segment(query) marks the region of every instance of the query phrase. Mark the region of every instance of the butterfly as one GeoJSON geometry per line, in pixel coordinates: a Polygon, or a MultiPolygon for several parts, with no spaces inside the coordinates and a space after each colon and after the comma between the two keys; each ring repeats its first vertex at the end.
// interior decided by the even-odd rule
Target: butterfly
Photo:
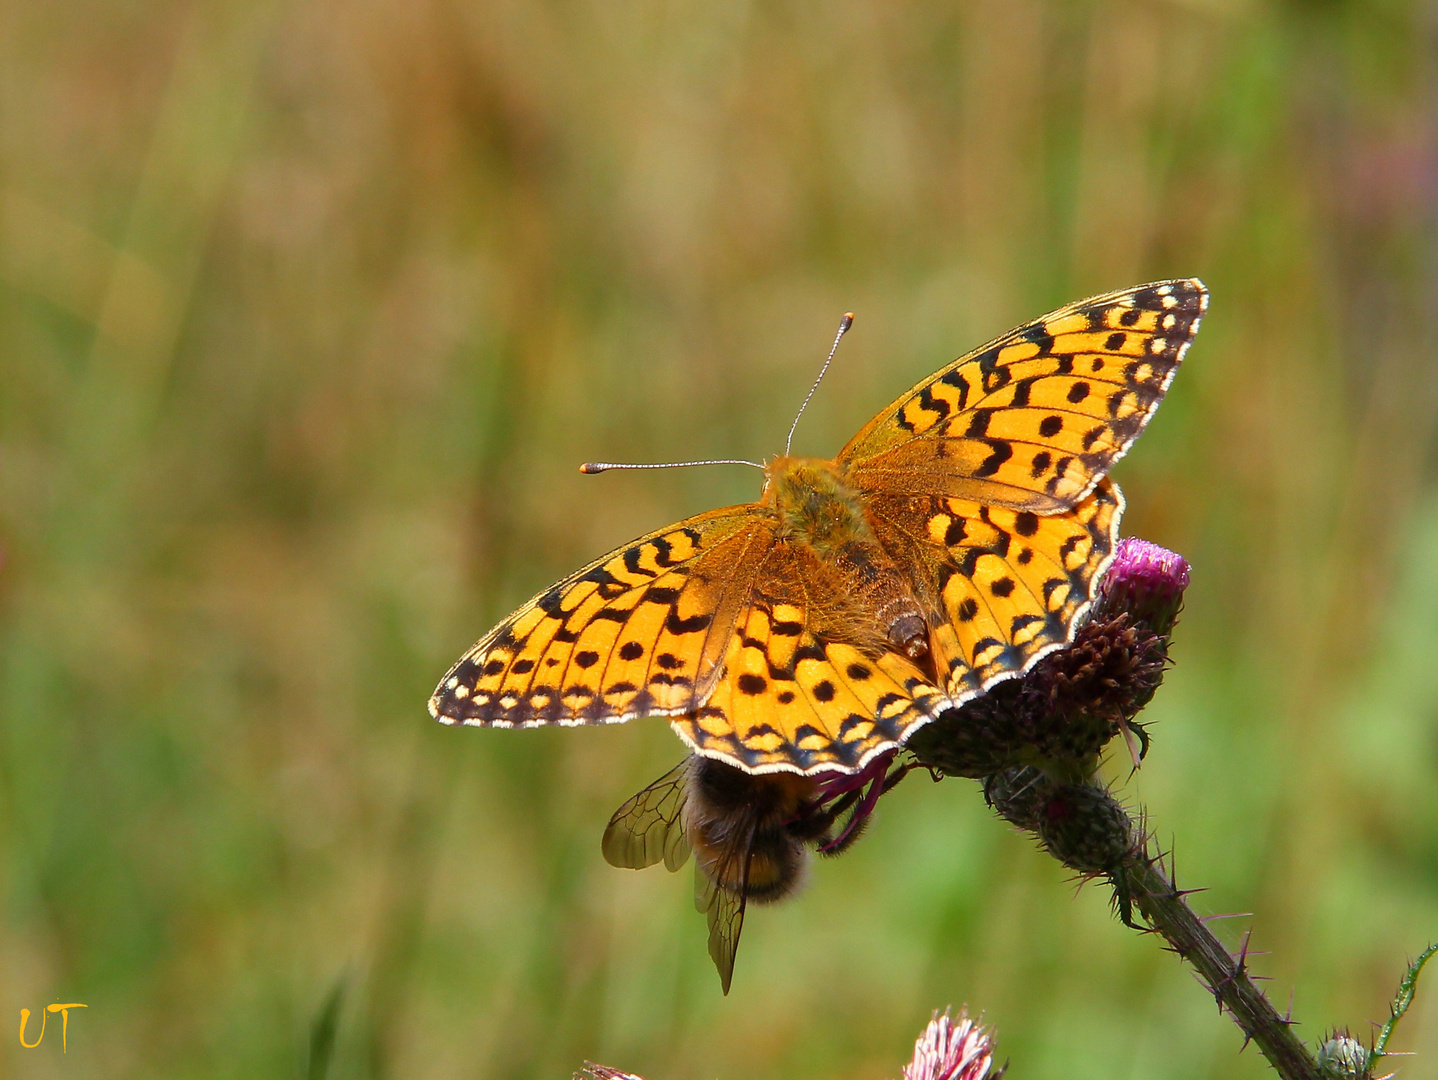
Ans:
{"type": "Polygon", "coordinates": [[[758,501],[697,515],[625,545],[534,597],[482,638],[443,678],[428,706],[443,723],[509,728],[622,722],[640,716],[665,715],[692,756],[620,807],[604,836],[604,854],[616,866],[680,865],[696,851],[696,905],[709,916],[710,950],[727,994],[746,901],[776,900],[794,887],[809,849],[838,850],[858,833],[878,794],[904,773],[888,771],[894,755],[915,730],[1067,645],[1084,620],[1115,549],[1124,500],[1106,474],[1142,432],[1166,392],[1207,308],[1207,290],[1196,278],[1152,283],[1079,301],[1011,331],[939,370],[882,410],[831,460],[780,455],[764,465],[765,484],[758,501]],[[830,832],[846,810],[851,816],[835,838],[830,832]]]}
{"type": "Polygon", "coordinates": [[[1196,278],[1143,285],[1079,301],[1018,328],[941,369],[882,410],[831,460],[781,455],[764,465],[765,483],[759,501],[702,513],[624,545],[534,597],[483,637],[442,679],[428,707],[444,723],[508,728],[609,723],[662,714],[693,752],[753,773],[854,773],[901,745],[916,728],[1031,666],[1070,641],[1092,601],[1117,539],[1123,496],[1106,475],[1147,425],[1173,378],[1206,308],[1207,290],[1196,278]]]}

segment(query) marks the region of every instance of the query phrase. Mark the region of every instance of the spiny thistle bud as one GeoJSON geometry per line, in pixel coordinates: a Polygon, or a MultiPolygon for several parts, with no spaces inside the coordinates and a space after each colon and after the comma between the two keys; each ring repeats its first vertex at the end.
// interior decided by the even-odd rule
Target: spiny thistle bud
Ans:
{"type": "Polygon", "coordinates": [[[942,1015],[935,1013],[926,1029],[916,1042],[912,1062],[903,1069],[903,1080],[986,1080],[997,1080],[1003,1070],[990,1077],[993,1055],[993,1043],[988,1031],[967,1016],[966,1009],[961,1010],[956,1022],[946,1009],[942,1015]]]}
{"type": "Polygon", "coordinates": [[[1038,770],[1030,767],[1015,767],[993,774],[985,779],[984,788],[985,799],[1002,818],[1022,829],[1037,832],[1045,803],[1054,783],[1038,770]]]}
{"type": "Polygon", "coordinates": [[[1316,1058],[1319,1074],[1327,1080],[1365,1080],[1369,1077],[1370,1057],[1368,1049],[1345,1030],[1333,1032],[1320,1047],[1316,1058]]]}
{"type": "Polygon", "coordinates": [[[1018,761],[1023,747],[1024,728],[1018,706],[1022,680],[1009,680],[955,710],[948,711],[913,734],[905,745],[922,764],[946,775],[981,779],[1002,770],[1018,761]]]}
{"type": "Polygon", "coordinates": [[[1136,849],[1139,841],[1128,814],[1106,789],[1088,784],[1070,784],[1056,781],[1034,768],[1015,768],[990,776],[985,780],[985,799],[1009,823],[1036,833],[1046,849],[1066,866],[1085,874],[1108,872],[1136,849]]]}
{"type": "Polygon", "coordinates": [[[1165,638],[1171,633],[1182,605],[1183,594],[1189,583],[1189,565],[1182,556],[1143,539],[1128,537],[1119,541],[1113,560],[1103,580],[1096,618],[1103,618],[1122,612],[1128,613],[1133,620],[1165,638]]]}
{"type": "Polygon", "coordinates": [[[1046,793],[1038,812],[1038,834],[1047,850],[1067,867],[1085,874],[1104,873],[1120,864],[1136,845],[1136,838],[1129,816],[1119,803],[1105,790],[1096,786],[1061,784],[1053,787],[1046,793]]]}

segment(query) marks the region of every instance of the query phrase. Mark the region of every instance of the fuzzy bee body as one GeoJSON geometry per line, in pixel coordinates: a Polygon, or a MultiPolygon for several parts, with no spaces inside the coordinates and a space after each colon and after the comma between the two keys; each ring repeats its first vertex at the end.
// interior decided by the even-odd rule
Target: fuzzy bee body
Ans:
{"type": "Polygon", "coordinates": [[[803,883],[811,849],[828,855],[844,850],[858,835],[873,801],[858,802],[865,783],[876,793],[896,780],[904,770],[889,775],[887,759],[868,775],[853,780],[843,792],[826,791],[823,779],[791,773],[751,774],[712,758],[693,755],[623,804],[610,821],[603,838],[603,853],[612,866],[640,869],[661,861],[671,870],[678,870],[693,852],[696,869],[695,907],[707,915],[710,951],[727,995],[746,904],[775,902],[794,893],[803,883]],[[836,826],[847,811],[850,815],[836,832],[836,826]]]}

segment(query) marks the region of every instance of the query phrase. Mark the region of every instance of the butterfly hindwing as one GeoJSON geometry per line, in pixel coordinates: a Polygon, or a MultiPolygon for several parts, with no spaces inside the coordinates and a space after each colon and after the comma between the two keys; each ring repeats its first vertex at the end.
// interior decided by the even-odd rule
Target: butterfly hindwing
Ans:
{"type": "Polygon", "coordinates": [[[875,528],[881,543],[909,567],[918,589],[934,598],[939,611],[930,635],[934,662],[948,696],[955,701],[967,700],[1001,679],[1027,670],[1043,656],[1068,642],[1089,607],[1116,543],[1123,502],[1116,485],[1103,479],[1083,502],[1069,512],[1046,516],[947,497],[911,498],[883,497],[875,500],[875,528]]]}
{"type": "Polygon", "coordinates": [[[1079,301],[1016,329],[925,379],[876,416],[837,457],[856,485],[864,491],[949,496],[1040,513],[1058,513],[1080,502],[1137,438],[1162,399],[1206,309],[1207,291],[1195,278],[1148,284],[1079,301]]]}
{"type": "Polygon", "coordinates": [[[763,553],[773,542],[772,527],[750,506],[736,506],[700,515],[649,535],[610,553],[529,601],[472,648],[443,679],[430,702],[430,713],[443,722],[505,727],[616,722],[638,716],[684,712],[702,702],[718,674],[736,614],[745,603],[763,553]]]}
{"type": "Polygon", "coordinates": [[[767,557],[751,604],[736,620],[720,679],[702,707],[671,719],[671,725],[696,752],[733,763],[750,773],[857,771],[877,755],[899,745],[913,729],[953,703],[908,659],[890,651],[862,622],[832,618],[837,601],[824,597],[822,568],[805,565],[804,553],[780,544],[767,557]],[[817,594],[829,616],[819,618],[813,603],[805,603],[806,594],[817,594]]]}

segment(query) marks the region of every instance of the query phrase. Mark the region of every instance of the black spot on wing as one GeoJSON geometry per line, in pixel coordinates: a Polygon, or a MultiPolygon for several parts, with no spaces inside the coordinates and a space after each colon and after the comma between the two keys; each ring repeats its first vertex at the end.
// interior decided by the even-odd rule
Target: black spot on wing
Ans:
{"type": "Polygon", "coordinates": [[[828,741],[828,737],[826,733],[818,728],[811,724],[802,724],[795,729],[793,743],[800,744],[809,739],[818,738],[828,741]]]}
{"type": "MultiPolygon", "coordinates": [[[[640,566],[640,559],[643,554],[643,547],[635,546],[624,551],[623,560],[627,571],[632,574],[650,577],[656,576],[655,572],[640,566]]],[[[663,542],[666,549],[670,546],[662,540],[654,542],[654,547],[663,542]]]]}
{"type": "Polygon", "coordinates": [[[941,419],[947,416],[950,410],[950,404],[945,398],[934,398],[931,386],[925,386],[918,396],[918,402],[921,407],[930,412],[934,413],[941,419]]]}
{"type": "Polygon", "coordinates": [[[1052,351],[1054,343],[1054,338],[1047,330],[1044,324],[1040,322],[1029,327],[1024,334],[1025,338],[1038,346],[1041,354],[1046,354],[1052,351]]]}
{"type": "Polygon", "coordinates": [[[973,409],[970,415],[969,426],[965,433],[966,437],[979,439],[986,436],[991,417],[996,410],[983,408],[973,409]]]}
{"type": "Polygon", "coordinates": [[[1047,621],[1044,617],[1034,614],[1015,615],[1011,621],[1010,636],[1015,638],[1022,632],[1035,624],[1041,624],[1047,621]]]}
{"type": "Polygon", "coordinates": [[[997,439],[984,440],[991,450],[990,454],[975,470],[974,475],[980,477],[986,477],[994,475],[1013,454],[1012,446],[1008,441],[997,439]]]}
{"type": "Polygon", "coordinates": [[[959,391],[959,397],[956,408],[962,412],[967,406],[970,387],[967,381],[959,371],[955,370],[943,376],[939,381],[959,391]]]}
{"type": "Polygon", "coordinates": [[[612,599],[628,591],[630,586],[618,579],[602,565],[592,568],[583,574],[578,580],[596,584],[598,594],[605,599],[612,599]]]}
{"type": "Polygon", "coordinates": [[[687,618],[680,618],[676,610],[671,610],[665,621],[665,628],[672,634],[681,635],[695,633],[706,629],[712,621],[713,617],[712,613],[700,613],[687,618]]]}

